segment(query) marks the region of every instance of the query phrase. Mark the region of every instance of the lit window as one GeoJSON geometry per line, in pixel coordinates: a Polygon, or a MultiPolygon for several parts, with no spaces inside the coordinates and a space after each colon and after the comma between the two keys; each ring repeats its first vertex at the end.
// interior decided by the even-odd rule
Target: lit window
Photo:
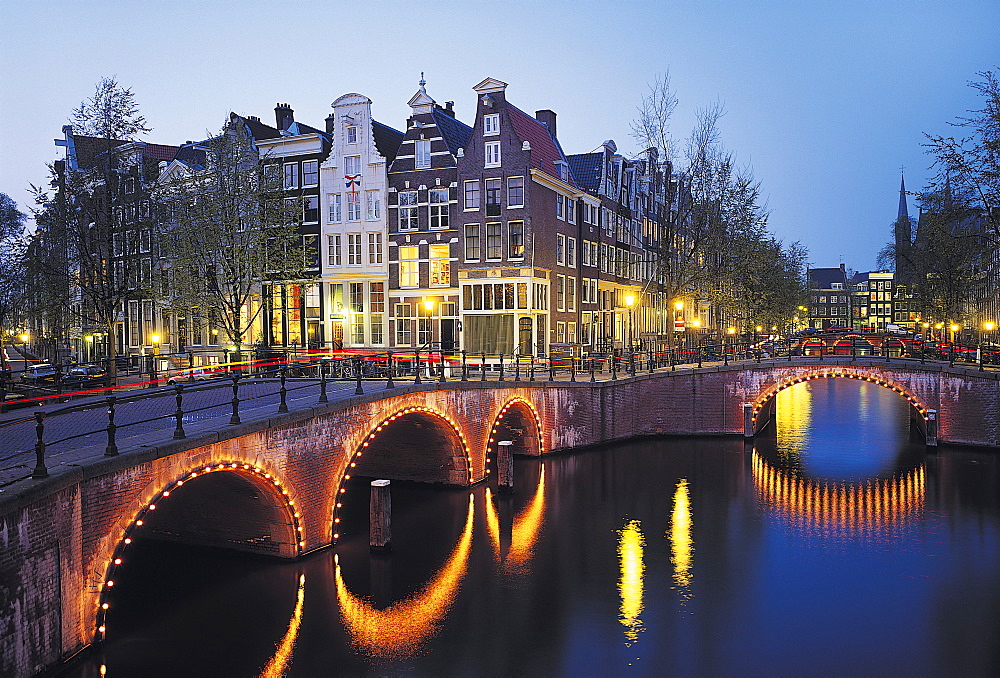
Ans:
{"type": "Polygon", "coordinates": [[[398,248],[399,266],[399,284],[401,288],[408,287],[419,287],[419,269],[418,256],[419,248],[416,246],[402,246],[398,248]]]}
{"type": "Polygon", "coordinates": [[[508,223],[508,258],[513,259],[520,259],[524,257],[524,223],[521,221],[513,221],[508,223]]]}
{"type": "Polygon", "coordinates": [[[450,286],[450,246],[447,244],[432,244],[429,246],[430,268],[430,286],[450,286]]]}

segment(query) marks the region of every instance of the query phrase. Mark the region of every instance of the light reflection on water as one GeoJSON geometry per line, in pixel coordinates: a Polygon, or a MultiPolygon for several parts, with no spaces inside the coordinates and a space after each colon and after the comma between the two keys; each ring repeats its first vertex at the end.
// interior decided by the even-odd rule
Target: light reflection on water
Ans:
{"type": "MultiPolygon", "coordinates": [[[[814,382],[776,404],[777,430],[747,446],[735,439],[644,440],[540,460],[517,459],[514,494],[497,495],[487,487],[449,491],[393,484],[393,550],[385,556],[370,556],[366,537],[343,541],[336,549],[294,563],[249,561],[188,548],[174,561],[168,544],[117,578],[133,598],[116,612],[121,620],[104,653],[110,676],[257,676],[272,668],[270,675],[439,675],[995,675],[1000,673],[1000,652],[992,648],[1000,629],[1000,467],[996,454],[943,448],[929,455],[908,441],[906,404],[890,391],[856,381],[814,382]]],[[[349,533],[365,535],[366,509],[352,516],[349,533]]]]}

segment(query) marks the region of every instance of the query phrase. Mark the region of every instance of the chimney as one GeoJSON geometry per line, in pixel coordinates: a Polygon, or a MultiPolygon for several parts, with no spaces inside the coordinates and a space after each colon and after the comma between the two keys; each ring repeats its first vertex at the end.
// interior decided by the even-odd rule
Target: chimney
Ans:
{"type": "Polygon", "coordinates": [[[325,129],[328,134],[333,134],[335,129],[336,116],[332,113],[325,118],[325,129]]]}
{"type": "Polygon", "coordinates": [[[445,110],[451,117],[455,117],[454,108],[454,101],[445,101],[445,110]]]}
{"type": "Polygon", "coordinates": [[[550,135],[553,139],[557,138],[556,127],[556,113],[551,110],[546,109],[542,110],[536,111],[535,118],[540,122],[546,125],[547,128],[550,135]]]}
{"type": "Polygon", "coordinates": [[[276,104],[275,110],[276,127],[282,132],[287,131],[290,126],[294,121],[293,110],[286,104],[276,104]]]}

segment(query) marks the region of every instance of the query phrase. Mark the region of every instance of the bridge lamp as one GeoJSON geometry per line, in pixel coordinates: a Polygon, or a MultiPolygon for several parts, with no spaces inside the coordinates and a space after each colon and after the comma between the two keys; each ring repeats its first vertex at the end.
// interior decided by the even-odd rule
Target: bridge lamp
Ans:
{"type": "Polygon", "coordinates": [[[960,326],[956,324],[952,324],[949,326],[950,334],[950,341],[953,343],[955,340],[955,335],[960,330],[960,326]]]}

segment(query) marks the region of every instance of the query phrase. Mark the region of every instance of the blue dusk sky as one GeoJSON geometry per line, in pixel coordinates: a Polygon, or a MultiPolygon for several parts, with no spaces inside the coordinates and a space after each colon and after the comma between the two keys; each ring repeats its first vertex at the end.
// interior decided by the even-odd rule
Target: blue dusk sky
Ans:
{"type": "Polygon", "coordinates": [[[200,138],[219,128],[230,110],[272,123],[275,103],[289,103],[299,120],[321,128],[333,99],[353,91],[372,98],[375,119],[402,130],[422,70],[426,74],[427,92],[440,103],[453,99],[459,118],[470,123],[475,101],[472,87],[487,76],[508,82],[507,99],[529,113],[546,107],[557,112],[559,140],[567,153],[587,153],[612,138],[626,154],[639,150],[630,135],[630,123],[651,81],[668,71],[680,101],[671,132],[676,139],[687,136],[698,108],[719,101],[727,112],[721,123],[724,143],[761,180],[773,233],[786,242],[802,241],[812,266],[846,266],[861,271],[873,269],[897,213],[900,167],[904,165],[908,189],[917,190],[926,182],[930,160],[922,147],[925,133],[954,133],[948,122],[981,103],[967,83],[980,71],[1000,67],[1000,12],[996,0],[732,1],[571,1],[438,2],[242,1],[4,0],[0,44],[0,190],[29,210],[28,184],[45,181],[45,164],[58,156],[53,142],[75,106],[92,94],[100,78],[110,75],[133,90],[152,131],[145,140],[169,145],[200,138]]]}

